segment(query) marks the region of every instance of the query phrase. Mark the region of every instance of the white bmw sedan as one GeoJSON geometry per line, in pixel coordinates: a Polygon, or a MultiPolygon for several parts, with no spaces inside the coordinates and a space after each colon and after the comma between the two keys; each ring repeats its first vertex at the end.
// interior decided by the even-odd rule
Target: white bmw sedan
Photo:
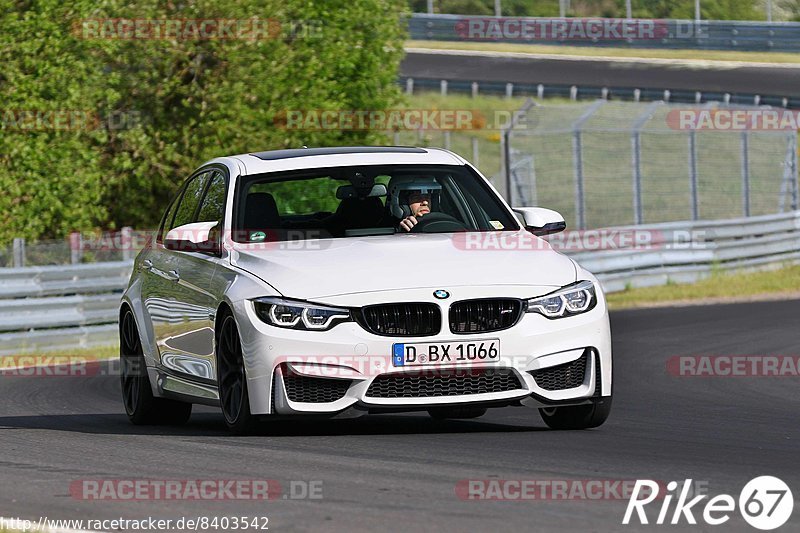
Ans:
{"type": "Polygon", "coordinates": [[[235,433],[249,432],[260,419],[279,416],[343,418],[378,412],[427,411],[434,418],[471,418],[483,415],[489,407],[535,407],[551,429],[596,428],[609,416],[612,394],[612,361],[609,322],[604,295],[595,277],[566,256],[556,252],[539,236],[565,229],[563,217],[545,208],[511,208],[472,165],[450,151],[407,147],[344,147],[273,151],[218,158],[203,165],[187,179],[163,216],[155,242],[139,254],[119,311],[124,407],[134,424],[181,423],[189,419],[192,403],[220,406],[227,426],[235,433]]]}

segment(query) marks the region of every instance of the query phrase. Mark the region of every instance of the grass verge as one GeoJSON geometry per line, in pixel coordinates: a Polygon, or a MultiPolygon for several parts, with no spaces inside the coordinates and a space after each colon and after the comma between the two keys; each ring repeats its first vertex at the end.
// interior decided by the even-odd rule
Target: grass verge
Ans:
{"type": "Polygon", "coordinates": [[[749,52],[745,51],[662,49],[637,49],[583,46],[569,46],[503,43],[410,40],[406,42],[406,48],[419,48],[505,52],[575,56],[658,59],[728,61],[795,64],[800,63],[800,54],[777,52],[749,52]]]}
{"type": "Polygon", "coordinates": [[[800,266],[795,265],[782,268],[778,270],[743,273],[735,273],[713,272],[710,277],[693,284],[677,284],[671,283],[663,286],[631,289],[608,294],[607,298],[610,309],[616,310],[630,308],[689,304],[696,303],[719,303],[765,299],[800,297],[800,266]]]}

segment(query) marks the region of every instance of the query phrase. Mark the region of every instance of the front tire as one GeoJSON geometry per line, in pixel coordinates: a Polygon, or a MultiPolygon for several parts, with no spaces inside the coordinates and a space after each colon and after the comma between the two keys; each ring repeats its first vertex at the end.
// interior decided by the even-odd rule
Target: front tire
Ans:
{"type": "Polygon", "coordinates": [[[235,434],[246,434],[252,432],[257,424],[256,418],[251,414],[247,384],[240,339],[235,321],[231,314],[226,314],[217,335],[216,345],[217,355],[217,378],[221,409],[228,429],[235,434]]]}
{"type": "Polygon", "coordinates": [[[173,400],[154,397],[149,380],[141,343],[133,313],[128,309],[124,314],[120,325],[121,390],[126,413],[130,421],[136,425],[181,425],[187,422],[191,416],[192,404],[173,400]]]}
{"type": "Polygon", "coordinates": [[[599,402],[588,405],[556,407],[539,409],[540,414],[545,423],[552,429],[561,430],[569,430],[586,429],[598,427],[604,423],[610,414],[612,401],[612,396],[607,396],[602,398],[599,402]]]}

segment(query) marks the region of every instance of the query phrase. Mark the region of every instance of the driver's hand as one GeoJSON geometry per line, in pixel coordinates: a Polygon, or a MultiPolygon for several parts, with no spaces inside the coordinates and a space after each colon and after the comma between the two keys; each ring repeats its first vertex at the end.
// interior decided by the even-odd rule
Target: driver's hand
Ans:
{"type": "Polygon", "coordinates": [[[411,215],[400,221],[400,227],[409,233],[412,229],[418,222],[415,216],[411,215]]]}

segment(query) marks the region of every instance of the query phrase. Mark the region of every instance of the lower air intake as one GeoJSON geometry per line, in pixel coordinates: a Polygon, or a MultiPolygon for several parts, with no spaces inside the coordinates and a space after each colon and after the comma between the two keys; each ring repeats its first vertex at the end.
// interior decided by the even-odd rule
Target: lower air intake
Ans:
{"type": "Polygon", "coordinates": [[[366,396],[376,398],[416,398],[456,396],[503,392],[522,389],[522,385],[514,372],[507,369],[491,369],[487,370],[471,370],[450,374],[420,375],[384,374],[375,378],[369,387],[366,396]]]}
{"type": "Polygon", "coordinates": [[[569,389],[581,386],[584,381],[588,358],[591,354],[591,350],[585,350],[582,356],[574,361],[552,367],[530,372],[539,387],[543,389],[551,391],[569,389]]]}

